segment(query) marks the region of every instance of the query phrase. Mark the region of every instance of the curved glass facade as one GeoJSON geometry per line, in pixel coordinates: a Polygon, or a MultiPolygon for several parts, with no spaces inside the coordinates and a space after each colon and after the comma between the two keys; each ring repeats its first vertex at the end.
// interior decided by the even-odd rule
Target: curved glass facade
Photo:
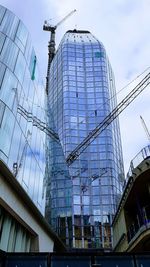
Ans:
{"type": "MultiPolygon", "coordinates": [[[[65,193],[65,177],[63,177],[62,186],[64,193],[57,191],[57,184],[61,175],[51,175],[50,181],[51,186],[55,183],[55,194],[51,187],[51,223],[60,235],[71,247],[82,248],[111,248],[112,235],[110,226],[122,191],[122,184],[124,175],[119,123],[117,118],[111,125],[98,136],[69,168],[70,181],[71,187],[71,212],[67,213],[66,208],[67,190],[65,193]],[[59,210],[59,201],[64,207],[59,210]]],[[[48,99],[48,104],[51,108],[54,120],[55,128],[59,136],[65,159],[72,151],[109,113],[116,104],[114,77],[112,70],[103,45],[90,33],[86,31],[68,31],[64,36],[52,63],[50,71],[50,85],[48,99]]],[[[57,158],[57,149],[52,156],[57,158]]]]}
{"type": "Polygon", "coordinates": [[[39,128],[35,122],[38,118],[42,121],[45,121],[44,104],[44,87],[41,79],[39,73],[36,56],[27,30],[23,23],[10,11],[2,6],[0,6],[0,157],[7,165],[42,213],[44,212],[44,200],[43,181],[45,173],[45,134],[39,128]]]}

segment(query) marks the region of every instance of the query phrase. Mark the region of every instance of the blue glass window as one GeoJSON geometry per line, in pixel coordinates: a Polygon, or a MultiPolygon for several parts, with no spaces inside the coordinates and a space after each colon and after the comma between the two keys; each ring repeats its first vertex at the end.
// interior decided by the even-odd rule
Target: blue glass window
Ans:
{"type": "Polygon", "coordinates": [[[12,72],[14,69],[18,53],[18,49],[16,45],[9,39],[7,38],[4,44],[2,51],[0,55],[0,60],[6,64],[10,69],[11,67],[12,72]]]}
{"type": "Polygon", "coordinates": [[[0,31],[1,31],[7,35],[8,36],[12,38],[10,39],[14,39],[16,32],[18,26],[19,20],[13,13],[8,10],[6,10],[6,12],[1,23],[0,27],[0,31]]]}
{"type": "Polygon", "coordinates": [[[8,155],[11,143],[11,139],[14,127],[15,119],[12,113],[6,108],[5,107],[5,111],[4,113],[2,122],[0,130],[0,137],[1,135],[0,142],[0,146],[2,151],[7,155],[8,155]]]}
{"type": "Polygon", "coordinates": [[[26,65],[24,57],[22,53],[23,52],[19,52],[19,53],[16,64],[15,69],[15,73],[21,84],[23,82],[24,72],[25,74],[25,69],[26,65]]]}
{"type": "Polygon", "coordinates": [[[0,97],[3,101],[7,103],[7,105],[11,108],[15,97],[17,97],[17,80],[16,78],[9,69],[7,69],[4,76],[0,92],[0,97]]]}

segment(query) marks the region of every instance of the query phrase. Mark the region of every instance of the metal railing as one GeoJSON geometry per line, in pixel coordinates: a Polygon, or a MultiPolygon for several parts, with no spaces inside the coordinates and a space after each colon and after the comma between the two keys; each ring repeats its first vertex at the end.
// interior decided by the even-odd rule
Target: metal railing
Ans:
{"type": "Polygon", "coordinates": [[[31,267],[35,266],[40,267],[62,267],[66,266],[73,267],[79,266],[86,267],[99,267],[118,266],[125,267],[150,266],[150,256],[149,252],[135,253],[129,253],[125,252],[117,253],[112,253],[96,251],[80,251],[68,252],[60,254],[61,253],[10,253],[0,252],[0,266],[3,267],[17,267],[15,266],[22,267],[31,267]]]}
{"type": "Polygon", "coordinates": [[[130,242],[142,227],[145,226],[147,227],[150,222],[150,205],[143,207],[140,209],[140,214],[138,214],[136,215],[134,220],[130,226],[129,227],[127,233],[128,242],[130,242]]]}
{"type": "Polygon", "coordinates": [[[149,158],[150,158],[150,145],[149,145],[145,147],[131,160],[129,170],[126,177],[126,179],[127,181],[129,177],[133,175],[132,174],[133,171],[144,159],[149,158]]]}

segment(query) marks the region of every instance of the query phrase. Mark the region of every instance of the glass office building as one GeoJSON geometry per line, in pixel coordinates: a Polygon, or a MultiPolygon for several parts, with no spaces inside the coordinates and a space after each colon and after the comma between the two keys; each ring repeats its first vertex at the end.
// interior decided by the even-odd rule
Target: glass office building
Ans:
{"type": "Polygon", "coordinates": [[[58,151],[56,147],[54,148],[56,142],[52,140],[49,149],[52,157],[49,160],[50,167],[49,180],[49,202],[47,194],[47,203],[51,208],[51,213],[46,214],[54,228],[69,247],[76,248],[100,248],[111,249],[112,234],[110,226],[122,191],[122,184],[124,176],[121,141],[119,123],[118,119],[112,122],[86,149],[69,167],[66,166],[67,175],[62,172],[53,172],[56,165],[56,161],[65,165],[65,160],[68,156],[76,147],[111,111],[116,105],[116,95],[114,77],[104,46],[88,31],[75,31],[68,31],[64,36],[59,46],[51,65],[49,80],[48,105],[52,113],[54,121],[53,125],[59,136],[62,152],[62,156],[58,156],[58,151]]]}
{"type": "Polygon", "coordinates": [[[42,130],[41,124],[45,121],[44,108],[44,87],[40,77],[35,52],[32,46],[29,34],[23,23],[10,11],[4,7],[0,5],[0,159],[2,159],[9,168],[41,212],[44,213],[44,198],[43,183],[45,172],[45,134],[42,130]]]}

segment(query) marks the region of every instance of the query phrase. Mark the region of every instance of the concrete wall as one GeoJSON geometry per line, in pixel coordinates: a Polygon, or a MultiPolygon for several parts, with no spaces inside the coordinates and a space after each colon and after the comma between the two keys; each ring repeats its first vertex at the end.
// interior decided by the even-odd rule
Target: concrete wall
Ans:
{"type": "Polygon", "coordinates": [[[48,252],[52,252],[53,250],[54,244],[54,240],[49,236],[48,235],[44,228],[42,228],[39,222],[32,212],[32,211],[27,208],[23,198],[22,199],[17,195],[4,178],[0,173],[0,204],[9,211],[9,213],[13,216],[32,233],[36,240],[34,243],[33,251],[48,252]]]}
{"type": "Polygon", "coordinates": [[[127,247],[127,234],[125,218],[124,213],[124,208],[120,213],[115,221],[114,225],[113,226],[113,247],[115,251],[125,251],[127,247]]]}
{"type": "Polygon", "coordinates": [[[55,250],[56,246],[60,251],[65,249],[65,247],[55,233],[54,233],[45,219],[36,207],[19,183],[8,169],[4,163],[0,160],[0,205],[6,209],[8,213],[12,216],[23,226],[30,232],[33,237],[33,243],[31,247],[32,251],[47,252],[53,252],[55,243],[55,250]]]}

